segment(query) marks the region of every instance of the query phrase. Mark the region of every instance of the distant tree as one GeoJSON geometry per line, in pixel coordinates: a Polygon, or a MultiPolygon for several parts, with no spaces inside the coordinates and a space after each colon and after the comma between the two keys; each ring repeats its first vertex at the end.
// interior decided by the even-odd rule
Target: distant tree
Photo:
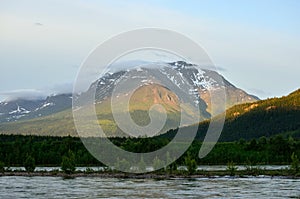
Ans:
{"type": "Polygon", "coordinates": [[[35,160],[31,155],[27,155],[26,159],[24,163],[25,170],[28,172],[33,172],[35,169],[35,160]]]}
{"type": "Polygon", "coordinates": [[[234,176],[237,170],[237,168],[234,163],[233,161],[232,161],[228,163],[227,166],[226,170],[229,171],[230,175],[230,176],[234,176]]]}
{"type": "Polygon", "coordinates": [[[256,150],[257,148],[257,143],[256,139],[252,139],[248,145],[248,149],[251,150],[256,150]]]}
{"type": "Polygon", "coordinates": [[[297,174],[300,170],[300,162],[297,156],[297,155],[294,154],[296,153],[292,153],[291,158],[292,162],[290,168],[293,172],[293,173],[297,174]]]}
{"type": "Polygon", "coordinates": [[[185,158],[185,164],[187,167],[188,172],[189,174],[193,174],[195,173],[197,168],[197,164],[194,158],[193,160],[190,153],[189,152],[185,158]]]}
{"type": "Polygon", "coordinates": [[[76,168],[74,167],[76,166],[75,163],[75,157],[74,153],[70,150],[69,149],[67,156],[63,156],[62,159],[61,167],[62,171],[66,173],[67,174],[69,174],[74,173],[76,168]]]}
{"type": "Polygon", "coordinates": [[[156,156],[153,161],[153,166],[154,170],[158,170],[163,169],[164,165],[164,161],[161,160],[156,156]]]}
{"type": "Polygon", "coordinates": [[[131,167],[130,163],[125,159],[120,160],[118,157],[117,160],[115,167],[117,170],[124,171],[129,171],[131,167]]]}
{"type": "Polygon", "coordinates": [[[3,162],[1,160],[0,163],[0,171],[2,174],[5,170],[5,167],[3,166],[5,166],[3,162]]]}
{"type": "Polygon", "coordinates": [[[258,150],[262,150],[267,146],[268,142],[266,137],[264,135],[262,138],[261,136],[258,140],[257,145],[258,150]]]}
{"type": "Polygon", "coordinates": [[[244,138],[240,138],[238,142],[240,145],[244,146],[246,144],[246,140],[244,138]]]}
{"type": "Polygon", "coordinates": [[[282,135],[277,135],[273,138],[272,149],[273,151],[280,155],[289,154],[290,154],[289,148],[290,149],[287,142],[282,135]]]}
{"type": "Polygon", "coordinates": [[[169,164],[166,168],[166,170],[172,172],[172,171],[176,171],[177,169],[177,165],[175,160],[171,158],[170,154],[171,153],[167,152],[166,157],[166,163],[169,164]]]}
{"type": "Polygon", "coordinates": [[[263,145],[267,145],[268,143],[267,138],[264,136],[260,137],[258,140],[258,144],[263,145]]]}
{"type": "Polygon", "coordinates": [[[139,171],[144,172],[146,171],[146,165],[142,156],[141,159],[139,163],[138,162],[139,171]]]}
{"type": "Polygon", "coordinates": [[[295,147],[295,143],[296,143],[294,139],[290,134],[287,140],[287,141],[290,151],[294,151],[295,147]]]}

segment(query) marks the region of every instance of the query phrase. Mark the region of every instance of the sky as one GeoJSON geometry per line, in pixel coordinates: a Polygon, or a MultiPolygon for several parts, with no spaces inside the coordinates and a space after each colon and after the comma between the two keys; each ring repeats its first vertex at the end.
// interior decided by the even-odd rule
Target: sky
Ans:
{"type": "Polygon", "coordinates": [[[22,96],[33,97],[44,96],[54,93],[70,92],[80,67],[91,51],[100,44],[113,36],[123,32],[146,27],[153,27],[173,30],[187,36],[204,48],[219,70],[222,75],[236,86],[263,99],[276,96],[286,95],[294,90],[300,88],[299,78],[300,70],[300,1],[296,0],[263,0],[241,1],[237,0],[219,1],[214,0],[206,1],[154,0],[150,1],[128,0],[101,1],[91,0],[59,0],[43,1],[33,0],[21,1],[12,0],[0,2],[0,100],[22,96]]]}

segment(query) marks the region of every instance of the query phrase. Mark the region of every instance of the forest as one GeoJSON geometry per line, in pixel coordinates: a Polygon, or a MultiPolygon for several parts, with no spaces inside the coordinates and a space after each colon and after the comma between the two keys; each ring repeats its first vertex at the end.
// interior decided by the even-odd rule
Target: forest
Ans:
{"type": "MultiPolygon", "coordinates": [[[[202,143],[203,142],[195,140],[183,156],[176,160],[176,165],[185,165],[185,161],[187,156],[193,160],[199,165],[227,165],[230,161],[240,165],[247,164],[255,165],[274,164],[290,164],[292,153],[300,158],[300,140],[290,136],[286,137],[279,135],[268,138],[264,137],[257,139],[246,140],[242,139],[232,142],[221,142],[217,143],[211,152],[203,159],[198,159],[198,153],[202,143]]],[[[29,156],[32,162],[33,160],[37,166],[60,166],[63,158],[72,152],[76,166],[103,166],[103,164],[94,158],[86,149],[79,138],[71,137],[46,137],[38,136],[6,135],[0,135],[0,162],[8,167],[13,166],[23,166],[29,156]]],[[[110,140],[116,145],[128,151],[141,153],[154,151],[168,144],[171,140],[167,138],[156,137],[152,138],[111,138],[110,140]]]]}

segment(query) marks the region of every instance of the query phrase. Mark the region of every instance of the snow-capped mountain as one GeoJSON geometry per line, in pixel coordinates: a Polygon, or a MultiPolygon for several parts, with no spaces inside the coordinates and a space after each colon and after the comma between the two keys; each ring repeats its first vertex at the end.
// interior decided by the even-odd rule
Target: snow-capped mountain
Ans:
{"type": "Polygon", "coordinates": [[[27,119],[35,118],[49,115],[58,112],[62,111],[71,107],[72,101],[72,94],[61,94],[55,95],[50,96],[45,99],[33,100],[19,99],[8,101],[0,102],[0,122],[9,122],[27,119]]]}
{"type": "Polygon", "coordinates": [[[194,94],[197,98],[196,104],[200,104],[205,110],[202,110],[210,112],[210,90],[224,88],[226,93],[226,107],[228,108],[237,104],[259,100],[258,97],[251,95],[236,87],[215,71],[204,69],[199,69],[193,64],[187,63],[183,61],[176,61],[178,62],[165,63],[157,67],[151,68],[139,67],[129,71],[121,71],[114,73],[107,73],[97,81],[92,84],[91,88],[97,86],[96,91],[96,98],[99,102],[111,96],[112,93],[120,78],[125,79],[139,79],[142,87],[153,83],[147,78],[154,76],[159,83],[162,79],[166,79],[176,85],[180,89],[184,89],[187,82],[191,86],[189,89],[189,94],[194,94]]]}
{"type": "MultiPolygon", "coordinates": [[[[140,86],[134,93],[130,99],[130,107],[129,109],[131,116],[136,123],[144,126],[149,123],[149,115],[148,111],[153,104],[158,103],[164,107],[168,115],[168,119],[162,133],[172,128],[177,128],[180,121],[180,105],[177,93],[173,93],[174,90],[183,91],[182,95],[194,96],[193,103],[200,107],[200,119],[206,119],[213,115],[209,90],[224,88],[226,93],[226,106],[228,108],[236,104],[260,100],[256,97],[248,94],[244,91],[236,87],[215,71],[204,69],[199,69],[192,64],[181,61],[170,63],[152,63],[158,67],[147,67],[144,65],[127,70],[122,67],[118,72],[109,72],[90,85],[90,88],[76,97],[76,99],[84,99],[87,94],[96,88],[95,100],[97,116],[107,136],[115,136],[124,135],[116,125],[112,114],[110,101],[113,94],[118,98],[118,104],[122,104],[128,95],[131,82],[139,82],[140,86]],[[119,84],[124,85],[125,90],[115,91],[119,84]],[[173,89],[171,90],[166,86],[162,85],[170,85],[173,89]]],[[[74,126],[71,109],[72,105],[72,94],[62,94],[60,95],[52,95],[43,100],[18,100],[3,102],[0,103],[0,132],[30,134],[57,135],[61,136],[67,134],[76,135],[76,131],[74,126]],[[18,123],[10,123],[14,121],[21,121],[18,123]],[[42,125],[47,124],[47,128],[42,125]],[[37,118],[34,120],[30,119],[37,118]]],[[[188,108],[183,112],[189,115],[193,118],[196,115],[188,108]]]]}

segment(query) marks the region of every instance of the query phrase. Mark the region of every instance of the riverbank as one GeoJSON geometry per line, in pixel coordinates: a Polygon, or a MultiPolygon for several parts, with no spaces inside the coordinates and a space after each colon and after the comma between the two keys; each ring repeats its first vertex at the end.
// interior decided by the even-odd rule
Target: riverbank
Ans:
{"type": "Polygon", "coordinates": [[[198,171],[193,174],[189,174],[185,171],[176,171],[171,173],[165,172],[154,172],[138,174],[133,173],[111,172],[106,171],[84,172],[80,171],[69,174],[59,171],[38,171],[34,172],[18,171],[7,171],[0,173],[0,176],[17,176],[32,177],[36,176],[55,177],[71,178],[82,177],[88,177],[111,178],[119,178],[146,179],[178,179],[185,178],[183,179],[204,178],[214,178],[227,176],[230,177],[238,177],[242,178],[253,177],[278,177],[296,179],[300,179],[300,174],[293,174],[288,170],[244,170],[242,171],[198,171]]]}

